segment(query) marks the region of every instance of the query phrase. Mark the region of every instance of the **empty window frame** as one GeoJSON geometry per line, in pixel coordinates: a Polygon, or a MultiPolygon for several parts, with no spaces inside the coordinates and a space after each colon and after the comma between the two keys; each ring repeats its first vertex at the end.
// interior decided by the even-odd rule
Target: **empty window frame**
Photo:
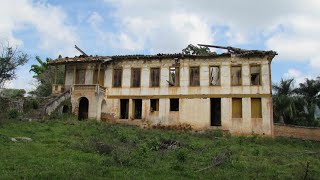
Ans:
{"type": "Polygon", "coordinates": [[[113,87],[121,87],[122,85],[122,69],[120,68],[118,69],[113,69],[113,87]]]}
{"type": "Polygon", "coordinates": [[[254,118],[262,118],[262,109],[261,102],[261,98],[251,98],[251,117],[254,118]]]}
{"type": "Polygon", "coordinates": [[[78,84],[85,84],[85,74],[87,72],[83,69],[77,69],[76,72],[76,79],[75,83],[78,84]]]}
{"type": "Polygon", "coordinates": [[[159,111],[159,99],[150,99],[150,110],[151,112],[158,111],[159,111]]]}
{"type": "Polygon", "coordinates": [[[190,67],[190,77],[189,75],[190,81],[190,86],[200,86],[200,68],[198,67],[190,67]]]}
{"type": "Polygon", "coordinates": [[[220,67],[218,66],[211,66],[210,69],[209,73],[210,71],[209,77],[210,75],[209,79],[210,77],[210,85],[213,86],[219,86],[220,84],[220,67]]]}
{"type": "Polygon", "coordinates": [[[231,85],[233,86],[237,86],[242,85],[242,74],[241,76],[242,71],[241,66],[232,66],[231,69],[231,85]]]}
{"type": "Polygon", "coordinates": [[[169,72],[169,85],[172,86],[179,86],[179,80],[180,82],[179,73],[179,67],[170,67],[169,72]]]}
{"type": "Polygon", "coordinates": [[[131,75],[131,87],[140,87],[141,81],[141,69],[139,68],[132,68],[131,75]]]}
{"type": "Polygon", "coordinates": [[[251,85],[261,85],[261,69],[260,65],[251,65],[250,67],[250,71],[251,85]]]}
{"type": "Polygon", "coordinates": [[[240,98],[232,98],[232,118],[242,118],[242,99],[240,98]]]}
{"type": "Polygon", "coordinates": [[[104,69],[100,69],[99,82],[98,79],[98,75],[99,71],[97,68],[94,72],[93,77],[93,84],[100,84],[102,87],[104,84],[104,76],[105,72],[104,69]]]}
{"type": "Polygon", "coordinates": [[[153,87],[159,87],[160,83],[160,68],[151,68],[150,71],[150,86],[153,87]]]}
{"type": "Polygon", "coordinates": [[[172,98],[174,99],[170,99],[170,111],[179,111],[179,99],[177,98],[172,98]]]}

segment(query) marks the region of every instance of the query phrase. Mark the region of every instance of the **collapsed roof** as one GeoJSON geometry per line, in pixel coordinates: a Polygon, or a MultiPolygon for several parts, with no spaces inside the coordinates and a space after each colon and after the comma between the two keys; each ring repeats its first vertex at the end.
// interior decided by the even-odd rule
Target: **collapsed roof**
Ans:
{"type": "Polygon", "coordinates": [[[207,55],[195,55],[179,53],[173,54],[161,54],[161,53],[154,55],[126,55],[104,56],[87,56],[84,52],[83,55],[77,56],[70,58],[71,57],[60,58],[53,60],[51,60],[47,63],[50,65],[57,65],[73,63],[105,63],[110,62],[116,60],[137,60],[141,59],[146,60],[158,59],[173,58],[177,58],[181,59],[186,58],[206,58],[229,57],[233,56],[242,57],[263,57],[267,56],[271,61],[277,54],[277,52],[270,50],[271,51],[255,50],[247,50],[233,47],[229,46],[228,47],[211,45],[207,45],[199,44],[199,46],[211,47],[223,49],[227,49],[229,51],[224,53],[218,54],[214,52],[211,53],[207,55]]]}

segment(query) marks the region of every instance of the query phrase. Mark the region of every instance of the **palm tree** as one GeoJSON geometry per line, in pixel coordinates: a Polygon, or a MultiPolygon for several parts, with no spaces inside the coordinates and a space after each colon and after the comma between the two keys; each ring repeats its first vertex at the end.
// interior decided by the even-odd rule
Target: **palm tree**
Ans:
{"type": "Polygon", "coordinates": [[[35,64],[31,66],[31,68],[29,72],[31,72],[31,71],[35,73],[35,76],[34,74],[33,78],[37,78],[38,79],[42,73],[43,74],[48,68],[48,63],[47,65],[48,60],[51,60],[48,58],[47,57],[46,61],[42,61],[39,56],[36,56],[36,59],[39,64],[40,65],[35,64]]]}
{"type": "Polygon", "coordinates": [[[288,80],[281,79],[281,81],[277,84],[273,84],[273,89],[274,93],[273,98],[274,116],[277,122],[278,121],[282,123],[291,124],[292,124],[294,120],[297,113],[296,107],[295,102],[296,104],[296,98],[294,97],[295,89],[293,86],[294,79],[286,79],[288,80]]]}
{"type": "Polygon", "coordinates": [[[293,87],[294,79],[286,79],[288,80],[281,79],[279,83],[277,84],[273,84],[273,86],[272,87],[276,95],[281,95],[292,96],[290,95],[294,94],[295,90],[293,87]]]}
{"type": "Polygon", "coordinates": [[[299,84],[299,88],[296,89],[297,94],[299,94],[302,98],[304,105],[305,108],[306,106],[306,110],[307,120],[306,125],[313,125],[315,121],[315,112],[316,106],[320,107],[319,104],[320,106],[320,79],[319,76],[316,80],[310,79],[307,78],[305,82],[299,84]]]}
{"type": "Polygon", "coordinates": [[[64,66],[61,66],[57,68],[48,65],[48,60],[49,62],[50,58],[46,58],[46,61],[41,60],[40,57],[36,56],[36,59],[38,63],[31,66],[30,72],[34,72],[36,74],[33,76],[39,83],[37,85],[35,90],[28,93],[30,94],[41,97],[46,97],[50,95],[51,95],[52,85],[54,83],[54,79],[56,79],[56,83],[63,84],[64,80],[64,66]]]}

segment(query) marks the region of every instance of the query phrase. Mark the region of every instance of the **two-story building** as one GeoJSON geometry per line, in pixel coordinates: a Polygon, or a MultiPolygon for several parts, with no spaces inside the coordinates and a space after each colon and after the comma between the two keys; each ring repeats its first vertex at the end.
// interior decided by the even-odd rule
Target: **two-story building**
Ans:
{"type": "MultiPolygon", "coordinates": [[[[119,56],[82,56],[71,58],[59,58],[48,63],[52,65],[65,65],[65,83],[62,89],[71,91],[72,112],[81,119],[90,118],[120,121],[129,123],[151,125],[159,124],[164,125],[174,125],[189,124],[195,129],[218,128],[229,131],[234,134],[259,134],[272,135],[273,129],[271,76],[271,62],[276,54],[274,51],[259,51],[255,50],[236,53],[228,53],[205,55],[206,56],[178,54],[137,55],[119,56]]],[[[53,92],[60,91],[60,85],[55,85],[53,92]]]]}

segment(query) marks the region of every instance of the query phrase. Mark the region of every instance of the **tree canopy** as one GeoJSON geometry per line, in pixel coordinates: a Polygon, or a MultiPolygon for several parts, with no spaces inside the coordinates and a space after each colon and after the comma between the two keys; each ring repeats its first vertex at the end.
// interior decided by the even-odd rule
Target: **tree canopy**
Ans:
{"type": "Polygon", "coordinates": [[[28,93],[30,94],[39,97],[46,97],[51,95],[52,91],[52,86],[54,82],[55,77],[57,81],[56,83],[59,84],[63,84],[64,82],[64,66],[55,67],[49,66],[47,62],[51,59],[46,57],[46,61],[41,60],[41,58],[37,56],[36,55],[36,60],[38,63],[31,66],[30,72],[32,72],[36,75],[32,76],[38,81],[38,83],[35,90],[28,93]]]}
{"type": "Polygon", "coordinates": [[[320,107],[320,79],[319,77],[315,79],[305,79],[306,82],[300,83],[298,87],[294,87],[294,79],[285,79],[287,80],[282,79],[279,83],[273,85],[274,94],[273,97],[274,117],[275,121],[282,122],[289,124],[293,124],[307,126],[320,126],[320,119],[316,117],[316,109],[320,107]]]}
{"type": "Polygon", "coordinates": [[[4,86],[5,82],[12,80],[16,78],[16,71],[17,67],[24,65],[28,60],[28,55],[18,50],[18,48],[14,48],[9,45],[10,44],[6,45],[0,44],[0,88],[2,88],[4,86]]]}
{"type": "Polygon", "coordinates": [[[36,60],[39,64],[40,65],[35,64],[31,66],[30,72],[34,72],[36,74],[32,77],[36,78],[41,76],[40,75],[44,73],[48,68],[48,64],[47,63],[50,59],[51,58],[46,58],[46,62],[42,61],[39,56],[36,56],[36,60]]]}
{"type": "Polygon", "coordinates": [[[187,47],[182,50],[182,54],[191,55],[210,55],[215,54],[215,52],[211,52],[209,48],[207,47],[199,47],[191,44],[190,43],[187,47]]]}

